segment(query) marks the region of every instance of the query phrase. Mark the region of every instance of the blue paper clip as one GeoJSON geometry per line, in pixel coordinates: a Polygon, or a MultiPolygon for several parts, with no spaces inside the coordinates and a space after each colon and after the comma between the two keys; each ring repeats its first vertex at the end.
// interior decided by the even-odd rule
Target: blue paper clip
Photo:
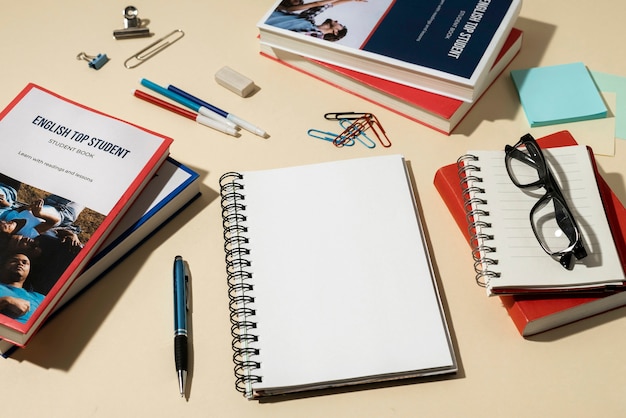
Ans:
{"type": "Polygon", "coordinates": [[[342,119],[338,122],[344,130],[344,133],[346,133],[357,140],[365,146],[371,149],[376,147],[376,143],[370,138],[366,135],[364,131],[359,129],[354,126],[354,122],[348,119],[342,119]]]}
{"type": "Polygon", "coordinates": [[[107,63],[109,59],[106,54],[98,54],[96,57],[88,55],[84,52],[80,52],[76,58],[79,60],[83,60],[88,61],[88,66],[93,69],[98,70],[107,63]]]}
{"type": "MultiPolygon", "coordinates": [[[[334,142],[338,136],[337,134],[330,132],[320,130],[316,129],[309,129],[307,132],[308,135],[312,137],[334,143],[334,142]]],[[[341,145],[350,146],[354,145],[354,140],[350,138],[341,145]]]]}

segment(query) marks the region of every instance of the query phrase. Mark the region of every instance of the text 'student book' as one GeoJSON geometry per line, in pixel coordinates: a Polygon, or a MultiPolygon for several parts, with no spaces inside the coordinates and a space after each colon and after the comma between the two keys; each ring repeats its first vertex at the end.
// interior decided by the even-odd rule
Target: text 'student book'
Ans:
{"type": "Polygon", "coordinates": [[[457,368],[455,355],[433,272],[422,224],[406,164],[402,156],[391,155],[267,170],[225,173],[220,179],[226,246],[226,260],[233,334],[236,387],[249,399],[313,390],[455,372],[457,368]]]}
{"type": "MultiPolygon", "coordinates": [[[[582,294],[560,293],[516,295],[500,296],[503,303],[520,334],[526,337],[576,321],[626,304],[626,292],[622,291],[582,294]]],[[[461,193],[457,164],[453,163],[440,168],[435,175],[434,184],[457,224],[468,241],[470,237],[465,208],[465,201],[461,193]]],[[[606,214],[622,267],[626,266],[626,209],[602,177],[596,172],[597,182],[606,214]]],[[[568,131],[560,131],[537,140],[542,147],[555,147],[576,145],[576,141],[568,131]]]]}
{"type": "Polygon", "coordinates": [[[478,98],[478,92],[483,91],[488,73],[512,28],[521,8],[521,0],[445,0],[425,0],[417,2],[410,0],[382,0],[378,1],[350,1],[311,7],[304,5],[286,6],[280,1],[275,3],[258,24],[261,44],[327,63],[439,94],[470,102],[478,98]]]}
{"type": "MultiPolygon", "coordinates": [[[[475,102],[471,103],[405,85],[323,62],[313,60],[282,50],[261,45],[262,54],[278,62],[302,72],[412,120],[446,134],[450,134],[472,108],[475,102]]],[[[483,91],[478,94],[480,98],[518,53],[522,45],[523,31],[513,28],[489,72],[483,91]]]]}
{"type": "Polygon", "coordinates": [[[25,345],[70,288],[89,260],[167,157],[172,140],[168,138],[81,105],[34,84],[29,84],[0,114],[0,141],[4,154],[0,181],[4,193],[0,217],[0,337],[21,346],[25,345]]]}
{"type": "MultiPolygon", "coordinates": [[[[172,158],[168,157],[106,239],[80,275],[58,303],[55,312],[63,306],[77,298],[80,293],[121,261],[164,224],[200,195],[199,186],[199,174],[190,168],[172,158]]],[[[0,340],[0,355],[6,357],[14,350],[15,346],[8,341],[0,340]]]]}

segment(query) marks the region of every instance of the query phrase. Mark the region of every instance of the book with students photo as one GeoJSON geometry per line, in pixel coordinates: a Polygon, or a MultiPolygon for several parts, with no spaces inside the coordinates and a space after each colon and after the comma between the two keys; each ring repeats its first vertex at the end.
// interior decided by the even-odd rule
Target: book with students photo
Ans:
{"type": "MultiPolygon", "coordinates": [[[[499,297],[521,335],[526,337],[613,309],[626,304],[626,291],[608,291],[607,292],[582,294],[560,293],[504,295],[499,297]]],[[[465,201],[459,181],[458,167],[455,162],[438,169],[433,181],[435,186],[468,243],[471,237],[465,207],[465,201]]],[[[600,174],[596,170],[596,178],[607,218],[622,268],[626,268],[626,209],[600,174]]],[[[536,140],[543,148],[576,145],[576,141],[568,131],[560,131],[536,140]]]]}
{"type": "MultiPolygon", "coordinates": [[[[280,63],[309,75],[368,101],[429,127],[446,134],[450,134],[475,104],[433,93],[341,67],[326,63],[309,59],[286,51],[261,45],[261,51],[263,55],[276,60],[280,63]]],[[[513,28],[488,74],[485,90],[478,94],[479,99],[520,51],[522,45],[523,33],[520,29],[513,28]]]]}
{"type": "Polygon", "coordinates": [[[462,0],[431,0],[418,2],[407,0],[364,1],[360,0],[320,1],[308,2],[284,0],[276,2],[259,22],[260,41],[262,45],[434,93],[469,102],[475,101],[488,83],[488,74],[513,26],[521,8],[521,0],[466,1],[462,0]]]}
{"type": "Polygon", "coordinates": [[[0,113],[0,140],[5,156],[1,174],[2,206],[0,210],[0,337],[20,346],[25,345],[67,292],[90,259],[167,157],[172,139],[97,111],[31,83],[0,113]]]}
{"type": "Polygon", "coordinates": [[[274,169],[225,173],[220,180],[225,233],[226,269],[228,278],[233,338],[236,388],[250,399],[367,383],[392,381],[456,372],[457,364],[407,163],[399,154],[274,169]]]}
{"type": "MultiPolygon", "coordinates": [[[[107,238],[84,270],[59,302],[55,311],[61,308],[79,295],[83,291],[121,261],[160,228],[200,195],[199,184],[199,174],[190,168],[172,158],[168,157],[107,238]]],[[[0,340],[0,355],[5,357],[9,355],[16,346],[7,341],[0,340]]]]}

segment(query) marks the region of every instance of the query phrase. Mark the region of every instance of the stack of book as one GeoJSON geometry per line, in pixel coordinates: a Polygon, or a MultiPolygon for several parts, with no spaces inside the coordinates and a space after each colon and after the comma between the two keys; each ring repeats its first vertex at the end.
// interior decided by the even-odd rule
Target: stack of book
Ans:
{"type": "Polygon", "coordinates": [[[521,0],[478,1],[472,5],[460,0],[413,2],[406,0],[387,0],[380,2],[365,2],[358,0],[333,1],[325,0],[310,2],[284,0],[274,4],[258,24],[260,34],[261,54],[443,133],[450,134],[475,103],[518,53],[522,44],[522,31],[512,27],[521,9],[521,0]]]}
{"type": "Polygon", "coordinates": [[[199,174],[169,157],[171,139],[84,106],[34,84],[29,84],[0,114],[0,141],[9,158],[3,166],[0,178],[0,353],[3,357],[16,346],[25,346],[50,315],[73,298],[199,194],[199,174]]]}
{"type": "MultiPolygon", "coordinates": [[[[199,181],[199,174],[192,169],[169,156],[111,233],[100,249],[60,301],[57,310],[73,300],[114,267],[190,204],[200,196],[199,181]]],[[[18,347],[9,341],[0,339],[0,356],[7,357],[18,347]]]]}

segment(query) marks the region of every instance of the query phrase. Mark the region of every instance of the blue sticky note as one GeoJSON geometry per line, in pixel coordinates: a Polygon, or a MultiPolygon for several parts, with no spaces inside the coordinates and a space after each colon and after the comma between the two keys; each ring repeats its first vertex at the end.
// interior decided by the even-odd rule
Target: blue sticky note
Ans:
{"type": "Polygon", "coordinates": [[[606,117],[607,109],[601,95],[585,65],[580,62],[568,64],[532,68],[511,71],[511,76],[516,87],[524,110],[531,127],[545,126],[562,123],[580,121],[606,117]]]}

